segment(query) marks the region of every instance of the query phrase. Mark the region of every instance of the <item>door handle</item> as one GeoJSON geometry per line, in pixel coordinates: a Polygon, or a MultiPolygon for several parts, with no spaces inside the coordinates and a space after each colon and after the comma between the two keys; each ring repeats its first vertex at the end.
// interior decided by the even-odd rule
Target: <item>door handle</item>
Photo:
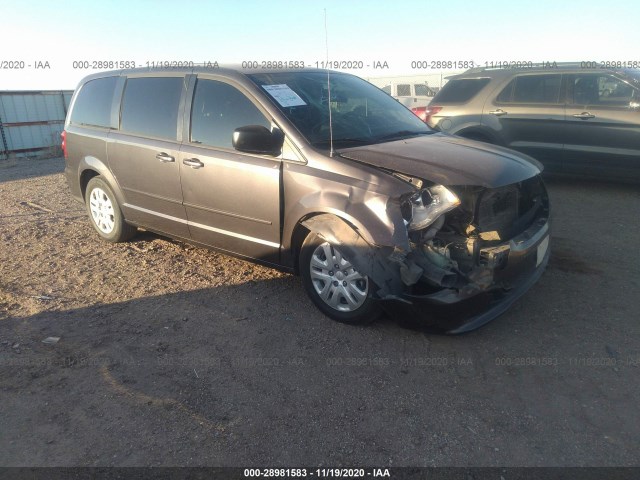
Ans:
{"type": "Polygon", "coordinates": [[[157,159],[164,163],[168,163],[175,162],[175,158],[163,152],[162,153],[158,153],[156,156],[156,160],[157,159]]]}
{"type": "Polygon", "coordinates": [[[488,113],[493,115],[498,116],[507,115],[505,114],[509,113],[501,109],[496,109],[498,110],[489,111],[488,113]]]}
{"type": "Polygon", "coordinates": [[[185,159],[183,160],[183,164],[191,167],[195,169],[196,169],[200,168],[204,166],[203,162],[196,158],[191,158],[193,159],[185,159]]]}
{"type": "Polygon", "coordinates": [[[584,119],[588,119],[593,118],[596,116],[588,112],[583,112],[579,114],[573,114],[572,116],[576,118],[584,119]]]}

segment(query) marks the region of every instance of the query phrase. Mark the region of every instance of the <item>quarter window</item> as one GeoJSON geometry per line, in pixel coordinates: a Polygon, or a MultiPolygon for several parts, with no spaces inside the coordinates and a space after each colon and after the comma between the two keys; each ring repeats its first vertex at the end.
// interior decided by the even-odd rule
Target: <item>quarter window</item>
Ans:
{"type": "Polygon", "coordinates": [[[507,103],[511,101],[512,96],[513,88],[515,84],[515,79],[514,79],[506,86],[498,96],[495,100],[499,103],[507,103]]]}
{"type": "Polygon", "coordinates": [[[96,126],[110,128],[115,128],[111,121],[111,113],[113,97],[118,77],[106,77],[89,81],[82,86],[75,101],[70,121],[75,124],[96,126]]]}
{"type": "Polygon", "coordinates": [[[237,128],[249,125],[261,125],[270,129],[271,125],[260,111],[242,92],[228,84],[222,82],[210,80],[198,80],[194,96],[191,115],[191,142],[204,144],[215,147],[232,148],[232,141],[233,131],[237,128]]]}
{"type": "Polygon", "coordinates": [[[145,77],[141,78],[128,78],[126,85],[122,104],[121,121],[121,129],[127,132],[172,140],[176,140],[179,105],[184,83],[184,77],[145,77]]]}

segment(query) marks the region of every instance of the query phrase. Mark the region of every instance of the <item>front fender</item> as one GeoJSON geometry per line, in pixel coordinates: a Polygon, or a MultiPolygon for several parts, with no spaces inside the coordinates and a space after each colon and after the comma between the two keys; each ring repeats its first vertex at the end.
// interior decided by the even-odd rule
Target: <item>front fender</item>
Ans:
{"type": "MultiPolygon", "coordinates": [[[[399,198],[391,197],[387,194],[374,190],[371,185],[361,181],[350,184],[324,179],[320,182],[312,176],[303,176],[288,174],[292,176],[285,179],[285,215],[283,229],[283,245],[286,249],[291,247],[292,236],[297,226],[307,218],[320,214],[332,214],[342,219],[352,226],[369,245],[398,247],[409,250],[407,231],[400,211],[399,198]]],[[[404,191],[410,191],[408,186],[404,191]]]]}

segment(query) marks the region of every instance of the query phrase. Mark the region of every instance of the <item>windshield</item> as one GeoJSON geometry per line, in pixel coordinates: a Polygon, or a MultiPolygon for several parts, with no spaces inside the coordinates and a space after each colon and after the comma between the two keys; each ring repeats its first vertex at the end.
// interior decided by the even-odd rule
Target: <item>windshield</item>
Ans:
{"type": "MultiPolygon", "coordinates": [[[[330,73],[331,109],[334,148],[342,148],[377,143],[433,133],[431,129],[410,111],[391,97],[362,79],[348,74],[330,73]]],[[[330,145],[329,120],[329,92],[326,72],[281,72],[249,75],[250,79],[265,90],[275,104],[307,140],[313,146],[322,149],[328,149],[330,145]]]]}
{"type": "Polygon", "coordinates": [[[627,75],[637,84],[640,84],[640,70],[636,69],[627,69],[623,72],[627,75]]]}

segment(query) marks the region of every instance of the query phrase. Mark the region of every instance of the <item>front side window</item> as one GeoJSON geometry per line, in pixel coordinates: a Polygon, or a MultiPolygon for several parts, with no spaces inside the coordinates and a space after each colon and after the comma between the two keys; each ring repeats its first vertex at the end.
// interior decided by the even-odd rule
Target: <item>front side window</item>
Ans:
{"type": "Polygon", "coordinates": [[[111,114],[113,97],[118,77],[113,76],[92,80],[84,84],[79,92],[74,104],[73,110],[71,114],[70,122],[74,124],[116,128],[111,121],[111,114]]]}
{"type": "Polygon", "coordinates": [[[634,90],[632,86],[625,82],[611,75],[590,75],[586,74],[573,76],[570,82],[570,97],[573,105],[581,105],[628,106],[633,98],[634,90]]]}
{"type": "Polygon", "coordinates": [[[516,78],[516,82],[513,91],[512,103],[558,103],[562,76],[559,74],[546,74],[544,75],[524,75],[516,78]]]}
{"type": "Polygon", "coordinates": [[[191,118],[191,127],[190,142],[199,143],[213,147],[232,148],[232,142],[233,132],[236,128],[251,125],[262,125],[270,130],[270,123],[255,105],[241,92],[233,86],[219,81],[199,79],[197,82],[192,107],[191,118]]]}
{"type": "Polygon", "coordinates": [[[126,84],[122,103],[121,116],[121,130],[136,134],[172,140],[176,140],[177,132],[177,124],[181,95],[184,88],[184,77],[143,77],[141,78],[129,78],[126,84]]]}

